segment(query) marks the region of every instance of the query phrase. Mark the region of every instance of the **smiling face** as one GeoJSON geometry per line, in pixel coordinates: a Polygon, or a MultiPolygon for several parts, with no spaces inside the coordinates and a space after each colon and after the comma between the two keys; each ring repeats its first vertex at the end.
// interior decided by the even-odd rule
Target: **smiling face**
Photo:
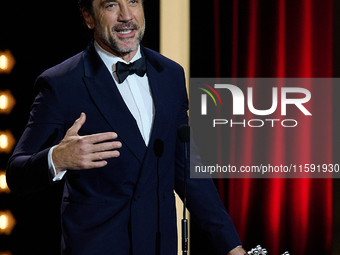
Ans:
{"type": "Polygon", "coordinates": [[[119,56],[128,61],[134,56],[143,37],[145,29],[144,11],[143,10],[142,0],[94,0],[93,5],[93,11],[91,12],[85,9],[82,10],[83,17],[87,26],[94,31],[94,37],[101,47],[115,55],[119,56]]]}

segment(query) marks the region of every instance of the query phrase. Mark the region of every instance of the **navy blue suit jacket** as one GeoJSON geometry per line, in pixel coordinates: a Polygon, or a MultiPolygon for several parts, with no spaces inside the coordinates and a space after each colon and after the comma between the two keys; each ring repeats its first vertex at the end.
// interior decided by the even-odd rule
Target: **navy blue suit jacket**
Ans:
{"type": "MultiPolygon", "coordinates": [[[[47,154],[52,145],[57,145],[82,112],[86,113],[87,119],[78,135],[85,135],[111,131],[116,132],[121,143],[120,157],[110,159],[104,168],[78,171],[68,171],[65,177],[64,193],[61,206],[62,224],[62,254],[93,255],[97,254],[138,255],[155,255],[158,210],[157,201],[157,158],[154,152],[154,141],[160,138],[164,143],[164,152],[159,161],[159,190],[160,200],[159,209],[162,255],[175,255],[177,250],[177,239],[174,189],[181,197],[183,194],[184,154],[183,144],[178,141],[177,130],[180,125],[188,123],[187,111],[188,103],[183,69],[179,65],[155,52],[143,47],[142,49],[147,61],[147,73],[155,108],[155,116],[149,146],[145,145],[135,120],[129,111],[117,88],[111,75],[96,52],[92,42],[86,50],[43,73],[36,81],[37,96],[32,106],[29,122],[8,164],[7,171],[8,186],[16,193],[26,193],[45,188],[53,183],[48,167],[47,154]]],[[[212,179],[192,179],[188,178],[187,207],[202,228],[208,232],[211,239],[221,254],[225,254],[241,243],[232,222],[220,200],[212,179]]]]}

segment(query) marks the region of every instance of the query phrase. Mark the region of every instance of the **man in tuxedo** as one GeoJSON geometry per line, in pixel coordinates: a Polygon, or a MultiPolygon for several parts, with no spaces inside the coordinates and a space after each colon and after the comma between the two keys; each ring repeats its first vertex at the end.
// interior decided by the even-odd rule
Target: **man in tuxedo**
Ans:
{"type": "MultiPolygon", "coordinates": [[[[32,107],[28,124],[8,164],[7,181],[13,192],[21,194],[43,189],[64,177],[65,183],[61,208],[62,240],[62,254],[92,255],[96,254],[141,255],[175,255],[177,251],[177,240],[174,189],[183,198],[184,166],[184,147],[177,137],[177,127],[188,123],[188,103],[183,69],[179,65],[155,52],[140,45],[145,27],[143,4],[141,0],[80,0],[80,7],[86,26],[93,31],[94,39],[83,52],[48,70],[38,77],[35,85],[38,93],[32,107]]],[[[211,179],[189,179],[187,183],[187,205],[193,217],[207,234],[220,253],[234,255],[245,254],[233,224],[218,196],[216,189],[211,179]]],[[[199,163],[199,155],[191,160],[199,163]]]]}

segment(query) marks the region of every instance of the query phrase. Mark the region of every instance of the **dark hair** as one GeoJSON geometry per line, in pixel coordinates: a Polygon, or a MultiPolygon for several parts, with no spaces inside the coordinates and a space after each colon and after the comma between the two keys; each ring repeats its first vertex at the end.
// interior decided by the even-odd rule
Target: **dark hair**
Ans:
{"type": "MultiPolygon", "coordinates": [[[[81,14],[82,13],[82,9],[84,8],[89,11],[93,13],[93,4],[94,0],[79,0],[78,2],[80,10],[81,14]]],[[[144,0],[142,0],[142,4],[144,4],[144,0]]]]}
{"type": "Polygon", "coordinates": [[[82,13],[82,9],[85,8],[87,10],[91,12],[93,12],[93,4],[94,0],[79,0],[78,2],[80,10],[81,14],[82,13]]]}

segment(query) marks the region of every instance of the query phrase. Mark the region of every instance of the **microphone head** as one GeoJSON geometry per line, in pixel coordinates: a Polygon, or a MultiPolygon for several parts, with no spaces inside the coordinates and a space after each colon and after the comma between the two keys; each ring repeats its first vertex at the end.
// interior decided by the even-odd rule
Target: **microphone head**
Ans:
{"type": "Polygon", "coordinates": [[[160,139],[156,139],[154,143],[154,152],[156,156],[156,157],[160,158],[162,156],[164,149],[164,142],[160,139]]]}
{"type": "Polygon", "coordinates": [[[183,125],[181,125],[178,129],[178,136],[181,142],[190,142],[190,126],[185,124],[183,125]]]}

